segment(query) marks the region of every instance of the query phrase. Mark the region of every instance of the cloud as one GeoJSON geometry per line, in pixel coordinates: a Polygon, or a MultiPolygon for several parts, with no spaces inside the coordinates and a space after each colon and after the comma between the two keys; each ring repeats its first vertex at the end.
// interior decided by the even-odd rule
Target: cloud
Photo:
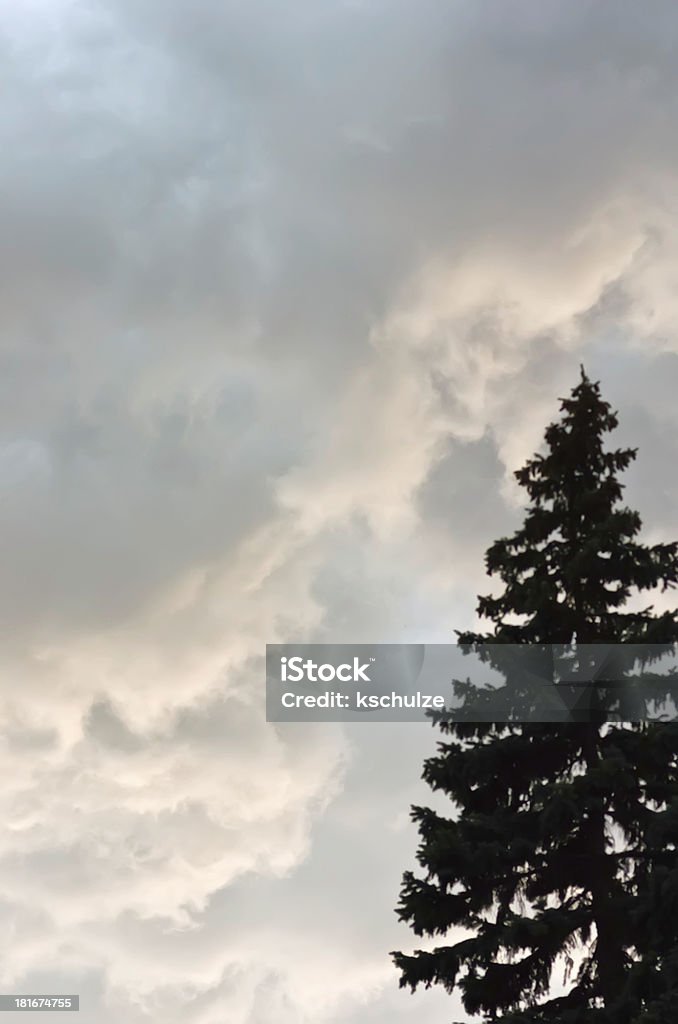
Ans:
{"type": "Polygon", "coordinates": [[[673,489],[664,469],[675,453],[675,60],[675,6],[660,2],[648,20],[636,5],[548,2],[452,4],[227,2],[33,2],[5,5],[0,43],[6,74],[0,169],[0,589],[3,794],[0,837],[0,895],[10,954],[3,966],[5,987],[81,984],[97,1022],[160,1019],[202,1022],[284,1020],[433,1020],[441,1001],[397,994],[386,951],[401,942],[392,913],[400,872],[412,864],[415,836],[401,823],[431,737],[272,727],[264,722],[261,660],[266,641],[444,640],[471,623],[486,545],[516,522],[522,500],[509,475],[535,448],[583,359],[621,410],[623,435],[642,449],[627,492],[657,539],[672,531],[673,489]]]}

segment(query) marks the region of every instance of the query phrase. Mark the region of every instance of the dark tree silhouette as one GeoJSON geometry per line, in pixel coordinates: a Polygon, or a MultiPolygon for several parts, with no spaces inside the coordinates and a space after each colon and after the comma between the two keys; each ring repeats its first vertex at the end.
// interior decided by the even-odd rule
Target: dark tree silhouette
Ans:
{"type": "MultiPolygon", "coordinates": [[[[455,808],[449,818],[424,807],[411,808],[421,839],[417,857],[424,875],[405,872],[397,914],[420,936],[445,936],[447,944],[409,954],[393,953],[402,986],[441,985],[460,994],[467,1013],[507,1024],[674,1024],[678,1019],[678,731],[676,723],[560,724],[456,722],[438,718],[444,738],[436,754],[425,762],[423,777],[432,788],[449,796],[455,808]],[[566,995],[553,995],[554,981],[563,982],[566,995]]],[[[678,544],[639,544],[640,517],[622,504],[619,475],[636,456],[636,449],[605,450],[604,437],[617,426],[617,418],[582,368],[580,383],[561,404],[561,418],[545,431],[545,449],[514,475],[530,496],[523,525],[512,537],[497,540],[486,553],[486,570],[504,585],[500,595],[479,597],[478,612],[493,624],[489,634],[460,634],[460,643],[568,644],[576,634],[577,644],[671,644],[678,639],[678,614],[627,610],[627,601],[637,592],[678,583],[678,544]]]]}

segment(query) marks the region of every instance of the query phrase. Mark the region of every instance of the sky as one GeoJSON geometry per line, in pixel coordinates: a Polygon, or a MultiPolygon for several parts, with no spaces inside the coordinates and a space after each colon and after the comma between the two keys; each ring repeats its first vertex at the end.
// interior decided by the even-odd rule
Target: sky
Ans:
{"type": "Polygon", "coordinates": [[[439,1024],[466,1019],[455,995],[401,991],[388,952],[422,945],[394,915],[402,872],[417,866],[409,806],[432,799],[420,781],[423,758],[435,751],[435,732],[416,724],[266,724],[263,662],[266,642],[452,642],[455,630],[474,627],[476,594],[488,592],[482,554],[520,522],[522,499],[511,473],[534,451],[583,365],[621,416],[616,441],[640,449],[627,477],[626,499],[641,512],[646,542],[676,539],[678,387],[678,11],[673,1],[511,0],[5,0],[0,6],[0,662],[0,991],[80,993],[82,1024],[439,1024]]]}

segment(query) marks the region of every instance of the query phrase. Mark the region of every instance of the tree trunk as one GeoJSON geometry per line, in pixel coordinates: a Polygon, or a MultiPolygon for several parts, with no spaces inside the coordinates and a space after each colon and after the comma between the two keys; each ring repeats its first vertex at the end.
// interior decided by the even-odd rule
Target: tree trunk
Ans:
{"type": "MultiPolygon", "coordinates": [[[[606,812],[604,800],[601,796],[591,811],[584,826],[589,848],[589,886],[593,916],[597,934],[595,952],[601,995],[607,1010],[619,998],[625,977],[625,958],[617,916],[611,901],[615,891],[616,871],[614,859],[606,853],[606,812]]],[[[600,761],[599,749],[600,729],[596,723],[587,723],[584,727],[584,751],[588,773],[595,771],[600,761]]]]}

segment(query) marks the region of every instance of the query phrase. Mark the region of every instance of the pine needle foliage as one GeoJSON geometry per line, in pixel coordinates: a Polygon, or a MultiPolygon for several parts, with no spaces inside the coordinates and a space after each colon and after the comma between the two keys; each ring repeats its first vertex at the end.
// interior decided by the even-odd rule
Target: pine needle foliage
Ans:
{"type": "MultiPolygon", "coordinates": [[[[495,724],[438,720],[443,739],[424,767],[424,781],[450,799],[450,816],[417,805],[411,810],[421,838],[417,856],[421,871],[404,873],[397,914],[417,935],[434,941],[424,950],[392,953],[403,987],[441,985],[460,994],[466,1011],[488,1024],[674,1024],[678,1019],[678,731],[677,723],[495,724]]],[[[459,634],[460,644],[569,644],[575,635],[578,644],[671,644],[678,639],[678,613],[628,609],[629,600],[640,592],[674,587],[678,581],[678,543],[642,544],[640,515],[623,504],[619,477],[636,456],[636,448],[606,449],[606,438],[617,426],[617,417],[582,367],[580,382],[561,404],[561,417],[546,429],[544,449],[514,474],[528,496],[523,525],[511,536],[496,540],[486,553],[487,573],[502,582],[499,595],[479,597],[478,613],[492,625],[486,634],[459,634]]]]}

